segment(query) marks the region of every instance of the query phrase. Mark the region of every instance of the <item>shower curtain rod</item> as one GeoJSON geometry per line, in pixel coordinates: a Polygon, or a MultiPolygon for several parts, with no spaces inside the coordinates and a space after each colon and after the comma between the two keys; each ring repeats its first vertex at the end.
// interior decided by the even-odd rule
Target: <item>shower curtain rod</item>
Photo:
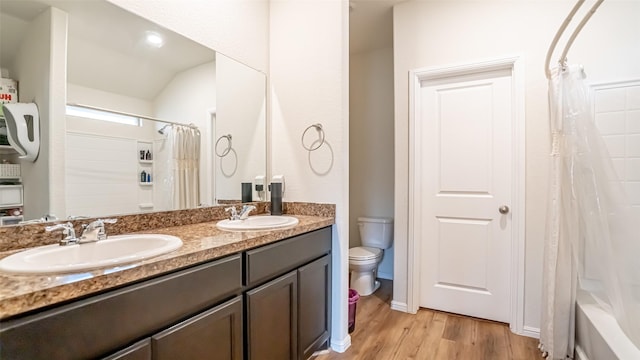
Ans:
{"type": "MultiPolygon", "coordinates": [[[[551,57],[560,38],[576,13],[586,0],[578,0],[559,28],[547,52],[545,62],[545,73],[547,78],[549,79],[551,75],[551,71],[549,66],[551,57]]],[[[604,0],[598,0],[585,15],[581,22],[578,25],[571,35],[564,48],[559,60],[562,64],[566,59],[569,50],[577,36],[604,0]]]]}
{"type": "Polygon", "coordinates": [[[121,115],[135,117],[143,119],[166,123],[171,125],[175,125],[187,127],[195,129],[198,129],[198,127],[192,124],[186,124],[174,122],[170,121],[141,115],[119,111],[88,105],[76,103],[67,103],[67,105],[72,106],[101,111],[109,112],[121,115]]]}

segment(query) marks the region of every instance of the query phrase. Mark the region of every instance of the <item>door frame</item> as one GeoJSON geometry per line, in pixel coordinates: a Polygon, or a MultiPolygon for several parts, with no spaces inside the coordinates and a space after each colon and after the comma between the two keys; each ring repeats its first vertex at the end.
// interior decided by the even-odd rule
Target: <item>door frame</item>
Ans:
{"type": "Polygon", "coordinates": [[[421,208],[416,200],[421,198],[421,189],[417,184],[416,174],[421,174],[420,162],[416,161],[416,154],[421,154],[421,141],[417,141],[421,131],[421,125],[417,115],[421,113],[421,102],[416,97],[420,95],[421,82],[499,70],[510,70],[512,82],[512,117],[514,121],[512,125],[512,185],[512,222],[510,268],[510,320],[509,325],[512,332],[524,335],[537,337],[538,333],[524,328],[524,291],[525,259],[525,135],[524,71],[521,56],[504,57],[461,64],[416,69],[409,71],[409,192],[407,278],[407,307],[409,312],[414,313],[418,311],[420,292],[420,269],[421,243],[415,240],[421,236],[421,224],[414,220],[420,217],[421,208]]]}

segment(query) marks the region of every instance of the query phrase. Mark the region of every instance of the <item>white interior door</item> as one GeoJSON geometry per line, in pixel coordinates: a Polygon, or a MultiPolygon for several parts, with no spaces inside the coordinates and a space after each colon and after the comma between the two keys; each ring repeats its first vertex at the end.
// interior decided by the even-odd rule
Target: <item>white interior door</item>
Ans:
{"type": "Polygon", "coordinates": [[[422,82],[415,100],[420,102],[416,131],[416,158],[417,168],[415,185],[420,187],[419,199],[415,199],[419,209],[415,215],[417,241],[421,243],[420,286],[420,306],[509,323],[510,309],[510,282],[511,214],[506,207],[511,206],[512,182],[512,106],[512,76],[510,70],[498,70],[442,78],[422,82]]]}

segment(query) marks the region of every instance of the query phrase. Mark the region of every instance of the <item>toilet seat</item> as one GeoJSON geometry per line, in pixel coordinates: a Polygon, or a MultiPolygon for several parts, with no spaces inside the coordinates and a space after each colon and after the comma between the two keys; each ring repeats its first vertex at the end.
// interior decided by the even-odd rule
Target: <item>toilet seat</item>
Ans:
{"type": "Polygon", "coordinates": [[[383,250],[378,248],[368,247],[360,246],[362,247],[355,247],[349,249],[349,260],[353,260],[360,261],[370,260],[378,258],[382,256],[383,250]]]}

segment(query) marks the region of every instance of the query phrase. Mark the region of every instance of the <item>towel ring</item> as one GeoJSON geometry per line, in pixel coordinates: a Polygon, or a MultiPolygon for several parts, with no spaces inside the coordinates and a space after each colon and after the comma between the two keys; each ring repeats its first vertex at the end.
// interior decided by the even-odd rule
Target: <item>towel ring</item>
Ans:
{"type": "Polygon", "coordinates": [[[215,152],[218,157],[224,157],[229,154],[229,153],[232,149],[232,138],[231,134],[226,134],[228,135],[223,135],[218,138],[215,144],[215,152]],[[227,140],[228,144],[227,143],[227,148],[220,154],[218,151],[218,145],[219,143],[223,138],[227,140]]]}
{"type": "Polygon", "coordinates": [[[325,140],[325,134],[323,129],[322,124],[318,123],[319,124],[313,124],[306,128],[303,133],[301,138],[302,146],[308,151],[314,151],[321,147],[324,144],[325,140]],[[313,147],[314,146],[307,147],[304,142],[305,135],[309,129],[314,128],[320,133],[321,138],[319,143],[317,146],[313,147]]]}

